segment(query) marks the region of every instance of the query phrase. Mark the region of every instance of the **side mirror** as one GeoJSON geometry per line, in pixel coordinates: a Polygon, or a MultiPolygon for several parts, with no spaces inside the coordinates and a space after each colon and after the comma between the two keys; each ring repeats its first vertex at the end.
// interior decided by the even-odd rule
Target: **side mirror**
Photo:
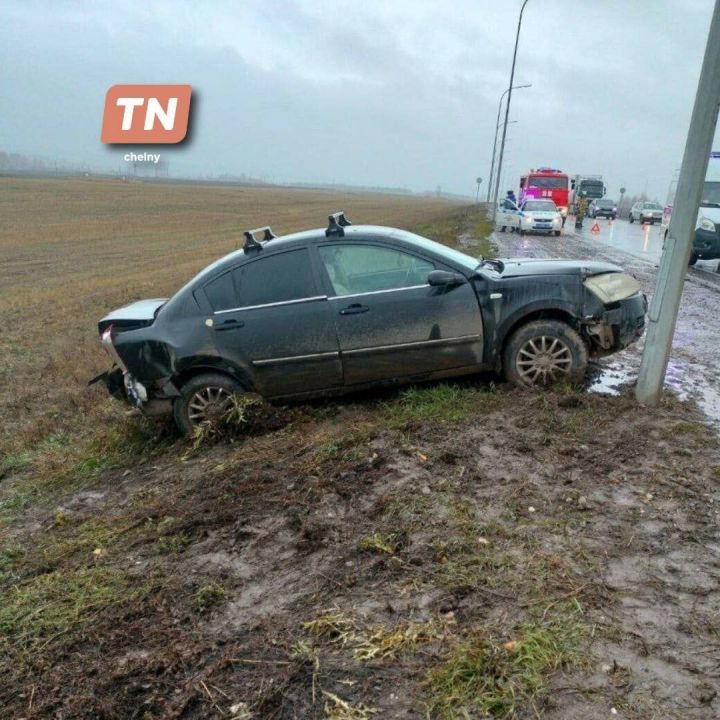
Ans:
{"type": "Polygon", "coordinates": [[[427,281],[430,286],[437,287],[445,287],[456,286],[467,282],[465,277],[461,274],[442,270],[434,270],[429,273],[427,281]]]}

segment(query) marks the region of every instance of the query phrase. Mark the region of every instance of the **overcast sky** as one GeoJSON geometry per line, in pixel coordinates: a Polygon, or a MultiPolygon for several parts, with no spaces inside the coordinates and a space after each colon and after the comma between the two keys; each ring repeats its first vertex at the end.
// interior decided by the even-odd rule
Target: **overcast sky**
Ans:
{"type": "MultiPolygon", "coordinates": [[[[196,104],[191,142],[162,152],[172,173],[244,173],[278,181],[339,182],[473,193],[475,177],[488,175],[499,98],[508,82],[520,0],[247,0],[243,2],[122,1],[34,2],[30,0],[4,0],[0,5],[0,149],[115,169],[123,166],[122,152],[102,145],[99,138],[105,92],[116,83],[191,83],[196,104]]],[[[611,196],[624,184],[630,194],[646,190],[663,202],[681,157],[714,2],[709,0],[530,0],[525,11],[515,81],[533,86],[513,94],[503,187],[516,187],[521,172],[548,164],[571,173],[603,174],[611,196]]]]}

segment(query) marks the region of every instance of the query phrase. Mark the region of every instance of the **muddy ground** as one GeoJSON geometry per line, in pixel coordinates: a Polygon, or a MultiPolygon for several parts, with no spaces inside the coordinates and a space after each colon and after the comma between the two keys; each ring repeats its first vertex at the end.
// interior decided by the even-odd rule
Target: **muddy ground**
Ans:
{"type": "MultiPolygon", "coordinates": [[[[63,489],[47,501],[16,508],[0,554],[0,705],[2,718],[336,718],[548,718],[708,719],[720,716],[720,536],[720,446],[707,418],[691,403],[668,396],[659,409],[639,409],[626,389],[611,397],[568,387],[546,392],[521,392],[486,378],[267,412],[249,434],[194,448],[168,433],[143,446],[134,459],[87,475],[81,484],[63,489]]],[[[21,474],[0,484],[6,510],[23,485],[21,474]]],[[[147,435],[163,428],[142,425],[147,435]]]]}

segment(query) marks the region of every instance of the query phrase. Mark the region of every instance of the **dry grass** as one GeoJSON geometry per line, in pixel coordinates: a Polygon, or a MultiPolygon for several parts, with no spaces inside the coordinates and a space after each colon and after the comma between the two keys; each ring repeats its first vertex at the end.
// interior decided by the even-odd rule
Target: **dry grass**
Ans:
{"type": "Polygon", "coordinates": [[[97,343],[96,322],[109,310],[140,298],[168,296],[212,260],[236,248],[244,229],[270,223],[277,234],[323,225],[328,212],[343,209],[353,221],[406,227],[435,220],[453,206],[436,198],[262,188],[149,184],[106,180],[0,178],[0,256],[0,385],[4,389],[0,420],[0,475],[29,465],[28,451],[54,433],[96,436],[98,425],[115,423],[121,412],[118,405],[108,412],[103,388],[87,388],[86,382],[108,364],[97,343]]]}

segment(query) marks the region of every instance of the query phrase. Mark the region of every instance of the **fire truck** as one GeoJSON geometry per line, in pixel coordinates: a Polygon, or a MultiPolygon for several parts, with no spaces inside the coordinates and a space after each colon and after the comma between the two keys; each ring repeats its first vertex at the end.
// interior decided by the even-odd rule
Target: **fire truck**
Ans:
{"type": "Polygon", "coordinates": [[[545,167],[530,170],[530,171],[521,177],[520,184],[519,203],[529,198],[548,198],[554,201],[563,217],[567,217],[569,201],[569,179],[567,174],[558,169],[545,167]]]}

